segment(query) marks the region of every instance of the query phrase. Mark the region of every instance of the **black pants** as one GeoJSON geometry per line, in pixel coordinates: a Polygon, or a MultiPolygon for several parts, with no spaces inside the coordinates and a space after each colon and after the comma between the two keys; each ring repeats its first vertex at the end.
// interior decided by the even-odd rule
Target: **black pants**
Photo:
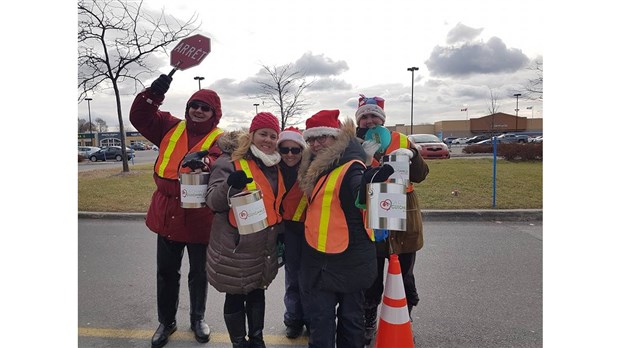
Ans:
{"type": "Polygon", "coordinates": [[[302,289],[304,296],[304,313],[309,324],[310,332],[309,343],[308,348],[332,348],[337,346],[339,348],[364,348],[364,291],[362,290],[350,293],[338,293],[320,290],[316,288],[312,289],[302,289]]]}
{"type": "MultiPolygon", "coordinates": [[[[413,306],[417,305],[419,298],[417,292],[413,270],[415,262],[416,252],[412,253],[403,253],[398,255],[404,286],[408,309],[410,312],[413,306]]],[[[384,286],[384,270],[386,258],[384,257],[378,257],[377,259],[378,275],[370,288],[365,291],[365,308],[376,308],[381,303],[384,286]]]]}
{"type": "Polygon", "coordinates": [[[289,221],[285,220],[284,245],[285,243],[285,290],[284,301],[285,307],[284,320],[285,326],[302,327],[305,323],[299,284],[300,268],[302,248],[302,244],[305,243],[304,228],[303,223],[289,221]]]}
{"type": "Polygon", "coordinates": [[[176,320],[176,316],[179,300],[180,279],[181,275],[180,271],[185,248],[187,248],[190,268],[188,276],[188,284],[190,299],[190,318],[191,322],[204,319],[204,315],[208,288],[207,283],[206,260],[207,245],[203,244],[185,243],[172,241],[158,235],[157,244],[157,297],[158,319],[160,323],[169,324],[176,320]]]}

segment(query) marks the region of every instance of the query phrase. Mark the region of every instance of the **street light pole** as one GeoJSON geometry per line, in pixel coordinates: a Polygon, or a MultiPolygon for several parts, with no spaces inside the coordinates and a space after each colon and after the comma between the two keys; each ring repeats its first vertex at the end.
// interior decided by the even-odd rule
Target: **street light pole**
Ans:
{"type": "Polygon", "coordinates": [[[413,111],[414,105],[413,107],[414,87],[414,72],[420,69],[417,67],[411,67],[406,69],[408,70],[406,71],[411,71],[412,75],[411,92],[411,116],[410,129],[410,133],[413,134],[413,121],[414,123],[413,115],[413,111]]]}
{"type": "Polygon", "coordinates": [[[258,109],[259,103],[254,103],[253,105],[255,106],[256,110],[256,114],[258,114],[258,109]]]}
{"type": "Polygon", "coordinates": [[[516,113],[515,126],[515,131],[518,131],[518,114],[519,110],[518,103],[519,97],[523,94],[517,93],[512,96],[516,97],[516,110],[515,108],[516,113]]]}
{"type": "MultiPolygon", "coordinates": [[[[89,132],[91,135],[92,138],[92,125],[91,118],[90,101],[93,99],[88,97],[84,99],[86,100],[88,104],[89,122],[89,132]]],[[[91,140],[92,142],[92,139],[91,140]]]]}
{"type": "Polygon", "coordinates": [[[198,80],[199,91],[201,88],[201,83],[200,81],[204,79],[204,77],[198,76],[194,77],[194,80],[198,80]]]}

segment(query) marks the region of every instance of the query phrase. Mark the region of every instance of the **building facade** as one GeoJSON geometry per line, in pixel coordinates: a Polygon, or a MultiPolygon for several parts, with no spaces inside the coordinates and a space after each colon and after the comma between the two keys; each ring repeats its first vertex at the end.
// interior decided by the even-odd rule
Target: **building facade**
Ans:
{"type": "MultiPolygon", "coordinates": [[[[478,118],[474,118],[467,120],[458,120],[438,121],[433,124],[413,125],[413,134],[433,134],[442,139],[446,137],[470,137],[476,135],[482,134],[521,133],[543,133],[543,125],[542,118],[530,118],[501,113],[494,114],[485,116],[478,118]]],[[[411,125],[398,124],[393,126],[386,126],[389,130],[399,132],[405,134],[411,134],[411,125]]]]}

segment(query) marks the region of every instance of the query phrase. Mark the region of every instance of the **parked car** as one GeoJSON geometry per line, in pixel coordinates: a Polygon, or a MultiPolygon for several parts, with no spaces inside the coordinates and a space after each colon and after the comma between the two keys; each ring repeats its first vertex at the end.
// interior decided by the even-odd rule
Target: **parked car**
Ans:
{"type": "Polygon", "coordinates": [[[137,151],[147,150],[147,148],[145,144],[141,143],[135,143],[131,145],[130,144],[130,148],[137,151]]]}
{"type": "Polygon", "coordinates": [[[483,140],[482,140],[478,142],[477,142],[473,144],[480,145],[491,144],[493,143],[493,139],[491,138],[483,140]]]}
{"type": "Polygon", "coordinates": [[[454,139],[457,139],[457,137],[445,137],[444,139],[443,137],[443,142],[448,145],[450,145],[454,139]]]}
{"type": "Polygon", "coordinates": [[[483,134],[481,135],[477,135],[470,138],[466,141],[466,144],[473,144],[479,142],[483,140],[489,139],[492,137],[489,135],[483,134]]]}
{"type": "Polygon", "coordinates": [[[497,136],[497,141],[500,143],[527,143],[529,137],[526,135],[507,133],[497,136]]]}
{"type": "Polygon", "coordinates": [[[415,144],[421,156],[425,159],[450,159],[450,153],[447,145],[441,141],[438,137],[432,134],[415,134],[407,136],[410,141],[415,144]]]}
{"type": "Polygon", "coordinates": [[[543,136],[541,135],[539,136],[529,138],[529,142],[536,143],[542,143],[543,141],[543,136]]]}
{"type": "MultiPolygon", "coordinates": [[[[111,160],[113,159],[117,161],[122,161],[122,151],[121,147],[117,146],[108,146],[110,147],[105,147],[93,153],[88,157],[92,162],[101,161],[111,160]]],[[[134,156],[133,150],[126,148],[127,156],[130,161],[134,156]]]]}
{"type": "Polygon", "coordinates": [[[465,144],[466,142],[469,138],[465,137],[459,137],[461,138],[457,138],[452,141],[452,145],[459,144],[465,144]]]}
{"type": "Polygon", "coordinates": [[[84,156],[85,158],[89,158],[91,154],[95,152],[100,150],[102,148],[91,146],[78,146],[78,154],[84,156]]]}

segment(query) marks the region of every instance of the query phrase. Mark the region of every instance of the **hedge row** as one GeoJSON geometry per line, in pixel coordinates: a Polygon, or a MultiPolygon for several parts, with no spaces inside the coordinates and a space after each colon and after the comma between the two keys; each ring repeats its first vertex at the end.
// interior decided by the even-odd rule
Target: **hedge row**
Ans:
{"type": "MultiPolygon", "coordinates": [[[[507,160],[512,161],[525,161],[542,160],[543,156],[543,148],[542,143],[528,143],[524,144],[516,143],[499,143],[497,150],[497,154],[507,160]]],[[[493,153],[493,148],[491,144],[485,144],[483,145],[475,144],[464,147],[462,151],[465,153],[473,154],[478,153],[493,153]]]]}

